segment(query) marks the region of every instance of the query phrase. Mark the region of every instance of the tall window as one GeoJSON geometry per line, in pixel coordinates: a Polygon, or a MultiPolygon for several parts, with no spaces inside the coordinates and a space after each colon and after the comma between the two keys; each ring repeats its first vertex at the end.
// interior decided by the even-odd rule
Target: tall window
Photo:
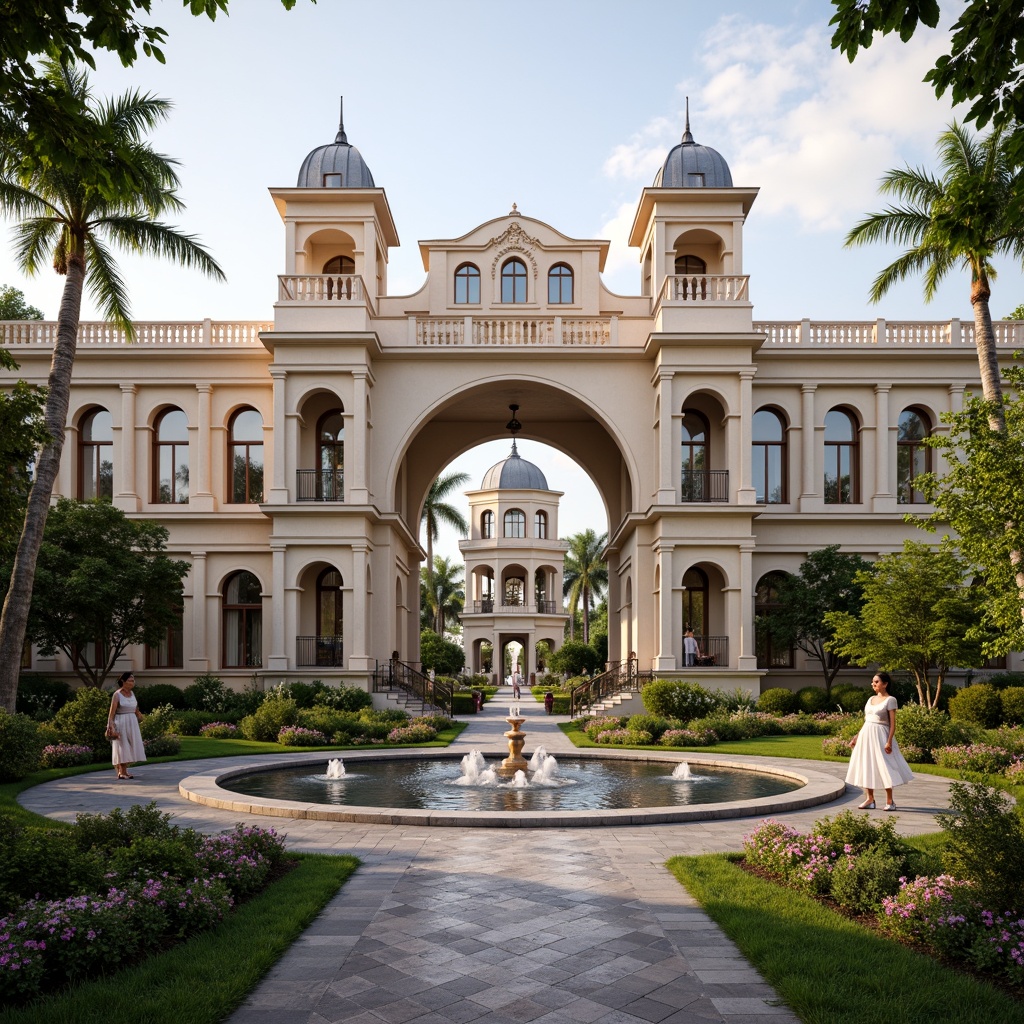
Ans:
{"type": "Polygon", "coordinates": [[[147,647],[145,662],[147,668],[183,668],[183,609],[179,608],[176,621],[168,627],[158,643],[147,647]]]}
{"type": "Polygon", "coordinates": [[[857,426],[851,414],[841,408],[828,411],[825,421],[824,453],[825,457],[824,478],[824,499],[826,503],[841,504],[856,503],[859,499],[859,447],[857,426]]]}
{"type": "Polygon", "coordinates": [[[158,503],[187,503],[189,496],[189,472],[188,423],[184,412],[173,408],[163,412],[157,421],[154,439],[155,494],[154,501],[158,503]]]}
{"type": "Polygon", "coordinates": [[[535,514],[535,537],[538,539],[547,539],[547,532],[548,522],[547,513],[543,511],[537,511],[535,514]]]}
{"type": "Polygon", "coordinates": [[[480,304],[480,271],[476,266],[470,263],[466,263],[459,266],[455,273],[455,289],[454,300],[456,304],[480,304]]]}
{"type": "Polygon", "coordinates": [[[340,573],[335,568],[327,568],[317,577],[317,635],[321,637],[343,637],[342,591],[343,581],[340,573]]]}
{"type": "Polygon", "coordinates": [[[706,636],[708,631],[708,579],[704,572],[697,568],[689,568],[682,579],[683,591],[683,616],[682,628],[684,633],[687,629],[692,629],[697,636],[706,636]]]}
{"type": "Polygon", "coordinates": [[[504,588],[504,605],[510,607],[518,607],[523,606],[525,594],[525,579],[518,577],[509,577],[505,579],[504,588]]]}
{"type": "Polygon", "coordinates": [[[514,258],[507,261],[503,266],[501,272],[501,303],[525,303],[527,299],[527,273],[525,264],[519,258],[514,258]]]}
{"type": "Polygon", "coordinates": [[[787,466],[786,461],[785,427],[779,415],[771,409],[761,409],[754,414],[752,422],[753,449],[752,454],[752,473],[757,503],[783,503],[787,500],[786,487],[787,466]]]}
{"type": "Polygon", "coordinates": [[[339,300],[352,298],[352,282],[349,278],[355,273],[355,260],[351,257],[342,255],[331,258],[324,266],[323,275],[333,275],[345,279],[336,281],[332,276],[326,282],[326,295],[329,300],[334,298],[336,293],[339,300]]]}
{"type": "Polygon", "coordinates": [[[113,466],[112,417],[108,411],[100,408],[92,411],[82,420],[79,438],[80,457],[79,474],[79,496],[80,500],[100,499],[111,501],[113,494],[113,466]]]}
{"type": "Polygon", "coordinates": [[[930,434],[930,426],[928,418],[921,410],[909,408],[901,413],[898,423],[897,444],[897,503],[920,503],[926,501],[923,492],[913,486],[914,478],[931,470],[931,449],[924,445],[923,440],[930,434]]]}
{"type": "Polygon", "coordinates": [[[525,538],[525,515],[521,510],[515,509],[510,509],[504,513],[504,537],[509,538],[525,538]]]}
{"type": "Polygon", "coordinates": [[[495,535],[495,519],[494,512],[490,510],[485,510],[481,516],[481,535],[482,539],[493,539],[495,535]]]}
{"type": "Polygon", "coordinates": [[[681,497],[683,501],[701,501],[705,499],[709,482],[706,478],[709,464],[709,429],[707,421],[702,414],[692,410],[684,410],[681,428],[681,475],[682,493],[681,497]]]}
{"type": "Polygon", "coordinates": [[[225,668],[243,668],[262,667],[262,609],[261,586],[255,575],[247,571],[241,571],[232,575],[226,582],[222,596],[224,664],[225,668]]]}
{"type": "Polygon", "coordinates": [[[548,304],[571,304],[574,300],[574,282],[572,269],[564,263],[560,263],[553,266],[549,272],[548,279],[548,304]]]}
{"type": "Polygon", "coordinates": [[[341,410],[334,410],[321,417],[318,427],[320,478],[318,482],[317,499],[339,501],[343,500],[344,452],[344,418],[341,410]]]}
{"type": "Polygon", "coordinates": [[[782,646],[773,641],[767,627],[768,620],[772,614],[777,613],[780,607],[778,589],[780,583],[787,574],[780,572],[772,572],[764,575],[759,581],[755,590],[755,622],[757,663],[759,668],[787,668],[793,665],[793,653],[792,648],[782,646]]]}
{"type": "Polygon", "coordinates": [[[253,409],[244,409],[235,413],[231,420],[229,430],[229,448],[228,452],[231,484],[231,503],[260,503],[263,499],[264,462],[263,457],[263,424],[261,414],[253,409]]]}

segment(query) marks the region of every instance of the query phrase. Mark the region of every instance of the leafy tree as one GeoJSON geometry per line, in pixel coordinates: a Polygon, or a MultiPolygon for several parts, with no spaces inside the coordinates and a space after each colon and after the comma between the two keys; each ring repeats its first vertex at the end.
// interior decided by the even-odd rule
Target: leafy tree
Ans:
{"type": "Polygon", "coordinates": [[[593,529],[588,529],[567,538],[569,547],[564,560],[563,573],[563,594],[568,597],[570,612],[570,638],[574,640],[574,621],[577,607],[582,606],[583,644],[589,644],[590,628],[590,613],[595,601],[603,595],[608,585],[608,565],[599,558],[607,540],[607,533],[597,535],[593,529]]]}
{"type": "Polygon", "coordinates": [[[446,623],[458,623],[460,614],[464,606],[465,598],[463,574],[464,570],[463,565],[443,556],[434,556],[434,573],[429,572],[427,566],[421,567],[421,595],[425,612],[429,612],[430,626],[438,635],[443,635],[446,623]]]}
{"type": "MultiPolygon", "coordinates": [[[[937,97],[949,91],[954,104],[973,101],[966,118],[983,128],[990,120],[997,129],[1013,122],[1024,122],[1024,81],[1019,70],[1024,61],[1024,2],[1020,0],[964,0],[964,10],[953,26],[949,53],[940,57],[923,80],[934,86],[937,97]]],[[[897,30],[903,43],[910,39],[920,25],[934,29],[938,24],[941,9],[938,0],[831,0],[837,11],[829,23],[835,27],[831,44],[853,61],[860,49],[869,47],[876,34],[886,35],[897,30]]]]}
{"type": "Polygon", "coordinates": [[[965,567],[948,545],[941,549],[905,540],[903,551],[883,556],[868,570],[857,575],[863,590],[863,604],[858,615],[839,611],[826,614],[825,621],[835,632],[830,647],[860,666],[876,663],[884,669],[911,671],[922,707],[936,708],[944,679],[950,666],[975,667],[983,663],[982,642],[978,635],[979,615],[976,600],[965,580],[965,567]]]}
{"type": "Polygon", "coordinates": [[[167,629],[179,620],[182,603],[182,580],[189,572],[189,562],[170,559],[164,552],[169,531],[153,521],[131,519],[107,502],[80,502],[61,498],[50,513],[38,559],[28,625],[28,637],[48,657],[60,650],[71,659],[77,675],[86,686],[100,687],[113,666],[131,644],[155,645],[166,636],[167,629]],[[96,657],[90,662],[85,656],[90,645],[95,645],[96,657]]]}
{"type": "Polygon", "coordinates": [[[856,614],[860,609],[862,598],[862,585],[858,580],[859,574],[870,572],[871,564],[859,555],[840,552],[840,545],[831,545],[809,554],[800,567],[797,575],[780,578],[777,588],[777,606],[763,621],[763,627],[777,644],[785,648],[796,647],[820,663],[827,697],[831,698],[831,687],[843,661],[829,648],[835,634],[826,621],[827,613],[834,612],[856,614]]]}
{"type": "Polygon", "coordinates": [[[460,645],[444,638],[431,630],[423,630],[420,639],[420,660],[424,671],[434,670],[435,674],[453,676],[460,672],[465,663],[465,652],[460,645]]]}
{"type": "Polygon", "coordinates": [[[575,640],[567,640],[550,657],[548,663],[550,670],[570,677],[594,672],[600,663],[598,652],[592,647],[585,643],[575,640]]]}
{"type": "Polygon", "coordinates": [[[19,163],[18,156],[32,152],[25,133],[11,140],[0,156],[0,210],[21,220],[15,232],[15,255],[23,270],[32,275],[49,263],[65,278],[47,390],[45,417],[49,439],[40,451],[23,527],[0,620],[0,706],[14,709],[18,671],[39,548],[63,448],[83,289],[87,285],[106,316],[133,338],[126,288],[108,247],[108,240],[135,252],[166,257],[222,280],[225,275],[198,241],[157,219],[164,213],[182,209],[173,161],[155,152],[142,136],[166,116],[170,105],[164,100],[135,92],[102,103],[92,99],[84,72],[50,62],[46,67],[52,87],[74,98],[117,144],[103,154],[106,166],[117,168],[125,190],[112,198],[101,192],[93,172],[98,161],[84,160],[80,176],[49,164],[19,163]]]}
{"type": "MultiPolygon", "coordinates": [[[[27,498],[31,483],[30,468],[37,451],[48,439],[43,416],[45,390],[18,380],[9,391],[0,392],[0,467],[2,474],[0,481],[0,561],[8,560],[14,553],[17,535],[24,517],[27,498]]],[[[0,349],[0,368],[16,372],[18,365],[5,350],[0,349]]]]}
{"type": "Polygon", "coordinates": [[[948,469],[944,475],[926,474],[919,483],[934,511],[923,524],[930,529],[953,528],[959,552],[978,581],[976,591],[985,629],[986,653],[993,655],[1024,649],[1024,624],[1020,615],[1024,598],[1019,589],[1017,552],[1024,551],[1024,401],[1024,366],[1015,366],[1003,371],[1010,393],[1003,405],[1005,431],[996,433],[988,429],[990,406],[982,398],[969,398],[962,413],[942,417],[951,426],[948,433],[936,434],[926,442],[942,452],[948,469]]]}
{"type": "Polygon", "coordinates": [[[28,304],[22,291],[11,286],[5,285],[0,285],[0,320],[18,321],[23,320],[43,320],[43,312],[32,305],[28,304]]]}
{"type": "Polygon", "coordinates": [[[441,525],[447,525],[465,537],[468,532],[468,523],[459,510],[447,500],[453,492],[467,483],[470,478],[467,472],[452,472],[445,476],[441,476],[435,479],[428,490],[421,515],[421,521],[426,527],[427,569],[429,573],[434,567],[433,543],[438,540],[441,525]]]}

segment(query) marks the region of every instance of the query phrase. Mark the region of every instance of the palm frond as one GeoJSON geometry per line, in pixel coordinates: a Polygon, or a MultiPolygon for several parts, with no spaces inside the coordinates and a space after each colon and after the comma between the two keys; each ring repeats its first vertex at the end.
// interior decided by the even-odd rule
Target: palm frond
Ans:
{"type": "Polygon", "coordinates": [[[850,247],[882,241],[888,243],[907,245],[919,245],[931,224],[931,218],[927,211],[910,207],[901,207],[891,206],[880,212],[871,214],[852,228],[845,239],[845,246],[850,247]]]}
{"type": "Polygon", "coordinates": [[[33,217],[44,216],[58,213],[57,208],[43,196],[6,178],[0,178],[0,211],[14,217],[33,217]]]}
{"type": "Polygon", "coordinates": [[[135,142],[168,117],[173,105],[171,101],[135,90],[116,97],[110,98],[101,103],[96,112],[98,121],[109,128],[120,143],[135,142]]]}
{"type": "Polygon", "coordinates": [[[64,226],[62,221],[52,217],[37,217],[23,221],[14,228],[14,258],[21,269],[31,276],[39,272],[44,266],[51,263],[59,238],[64,226]]]}
{"type": "Polygon", "coordinates": [[[86,279],[90,293],[106,318],[124,330],[128,339],[133,341],[135,332],[132,324],[126,285],[110,252],[94,231],[86,235],[86,279]]]}
{"type": "Polygon", "coordinates": [[[930,205],[943,195],[944,187],[943,183],[923,170],[906,167],[902,169],[894,169],[887,172],[883,177],[879,185],[879,192],[888,195],[894,195],[902,200],[923,206],[930,205]]]}
{"type": "Polygon", "coordinates": [[[182,266],[198,270],[218,280],[227,280],[224,272],[213,258],[194,236],[181,233],[176,227],[157,222],[126,216],[110,216],[97,219],[91,226],[93,230],[102,229],[117,243],[134,252],[162,256],[170,259],[182,266]]]}

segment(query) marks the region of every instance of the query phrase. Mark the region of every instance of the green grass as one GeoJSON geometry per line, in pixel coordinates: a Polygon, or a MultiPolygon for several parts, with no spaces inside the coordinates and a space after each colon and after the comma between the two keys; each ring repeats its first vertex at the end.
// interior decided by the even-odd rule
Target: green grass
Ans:
{"type": "Polygon", "coordinates": [[[27,1007],[0,1011],[0,1024],[216,1024],[226,1018],[303,931],[359,865],[351,856],[302,855],[296,868],[232,914],[215,929],[106,977],[45,999],[27,1007]]]}
{"type": "Polygon", "coordinates": [[[804,895],[746,874],[730,857],[722,855],[671,858],[668,867],[805,1024],[861,1024],[878,1021],[896,1021],[900,1024],[1024,1024],[1024,1006],[993,986],[961,974],[837,914],[804,895]]]}

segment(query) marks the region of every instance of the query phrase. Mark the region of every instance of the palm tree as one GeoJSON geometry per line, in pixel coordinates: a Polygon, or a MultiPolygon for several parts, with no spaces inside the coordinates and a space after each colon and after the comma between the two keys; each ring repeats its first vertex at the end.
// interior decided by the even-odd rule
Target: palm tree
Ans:
{"type": "Polygon", "coordinates": [[[431,619],[431,628],[439,635],[443,635],[446,623],[457,622],[465,601],[464,582],[462,565],[442,556],[435,556],[432,574],[425,565],[421,570],[421,589],[425,609],[429,610],[431,619]]]}
{"type": "Polygon", "coordinates": [[[426,525],[426,539],[427,555],[426,568],[430,573],[434,565],[433,544],[439,537],[440,524],[444,524],[458,531],[464,537],[468,532],[468,524],[465,518],[456,507],[445,501],[453,491],[467,483],[470,478],[467,472],[453,472],[435,479],[428,490],[420,520],[426,525]]]}
{"type": "Polygon", "coordinates": [[[1016,215],[1024,185],[1021,170],[1007,153],[1008,133],[998,129],[980,139],[973,136],[956,121],[938,138],[940,177],[909,167],[889,171],[883,178],[879,191],[896,196],[899,202],[865,218],[852,229],[845,240],[848,247],[878,241],[907,246],[905,251],[876,277],[869,297],[876,303],[897,283],[920,271],[924,273],[924,299],[930,302],[945,274],[956,268],[969,270],[976,343],[983,394],[992,405],[991,426],[1000,433],[1004,428],[1001,380],[989,305],[991,280],[996,276],[991,260],[998,254],[1024,258],[1024,223],[1016,215]]]}
{"type": "Polygon", "coordinates": [[[607,540],[607,534],[596,535],[594,529],[589,529],[568,537],[569,548],[565,557],[563,569],[563,593],[568,596],[570,608],[570,637],[574,638],[575,615],[577,607],[582,603],[583,642],[589,645],[589,612],[595,600],[603,595],[608,583],[608,573],[607,564],[599,559],[607,540]]]}
{"type": "Polygon", "coordinates": [[[50,84],[69,98],[69,106],[80,107],[83,132],[91,139],[106,139],[109,144],[92,160],[82,157],[72,175],[65,165],[42,164],[32,159],[33,144],[28,135],[12,138],[0,157],[0,211],[21,220],[15,231],[15,255],[23,271],[34,276],[49,261],[65,279],[48,384],[45,418],[50,440],[41,448],[0,622],[0,705],[13,712],[26,623],[39,548],[63,447],[83,290],[86,284],[106,318],[122,329],[130,340],[134,337],[125,285],[107,244],[112,242],[132,252],[163,256],[219,279],[225,278],[219,266],[197,241],[158,219],[162,214],[184,208],[176,193],[179,182],[171,159],[155,152],[142,136],[168,115],[170,102],[134,91],[112,100],[97,102],[90,95],[86,74],[73,66],[49,62],[45,68],[50,84]]]}

